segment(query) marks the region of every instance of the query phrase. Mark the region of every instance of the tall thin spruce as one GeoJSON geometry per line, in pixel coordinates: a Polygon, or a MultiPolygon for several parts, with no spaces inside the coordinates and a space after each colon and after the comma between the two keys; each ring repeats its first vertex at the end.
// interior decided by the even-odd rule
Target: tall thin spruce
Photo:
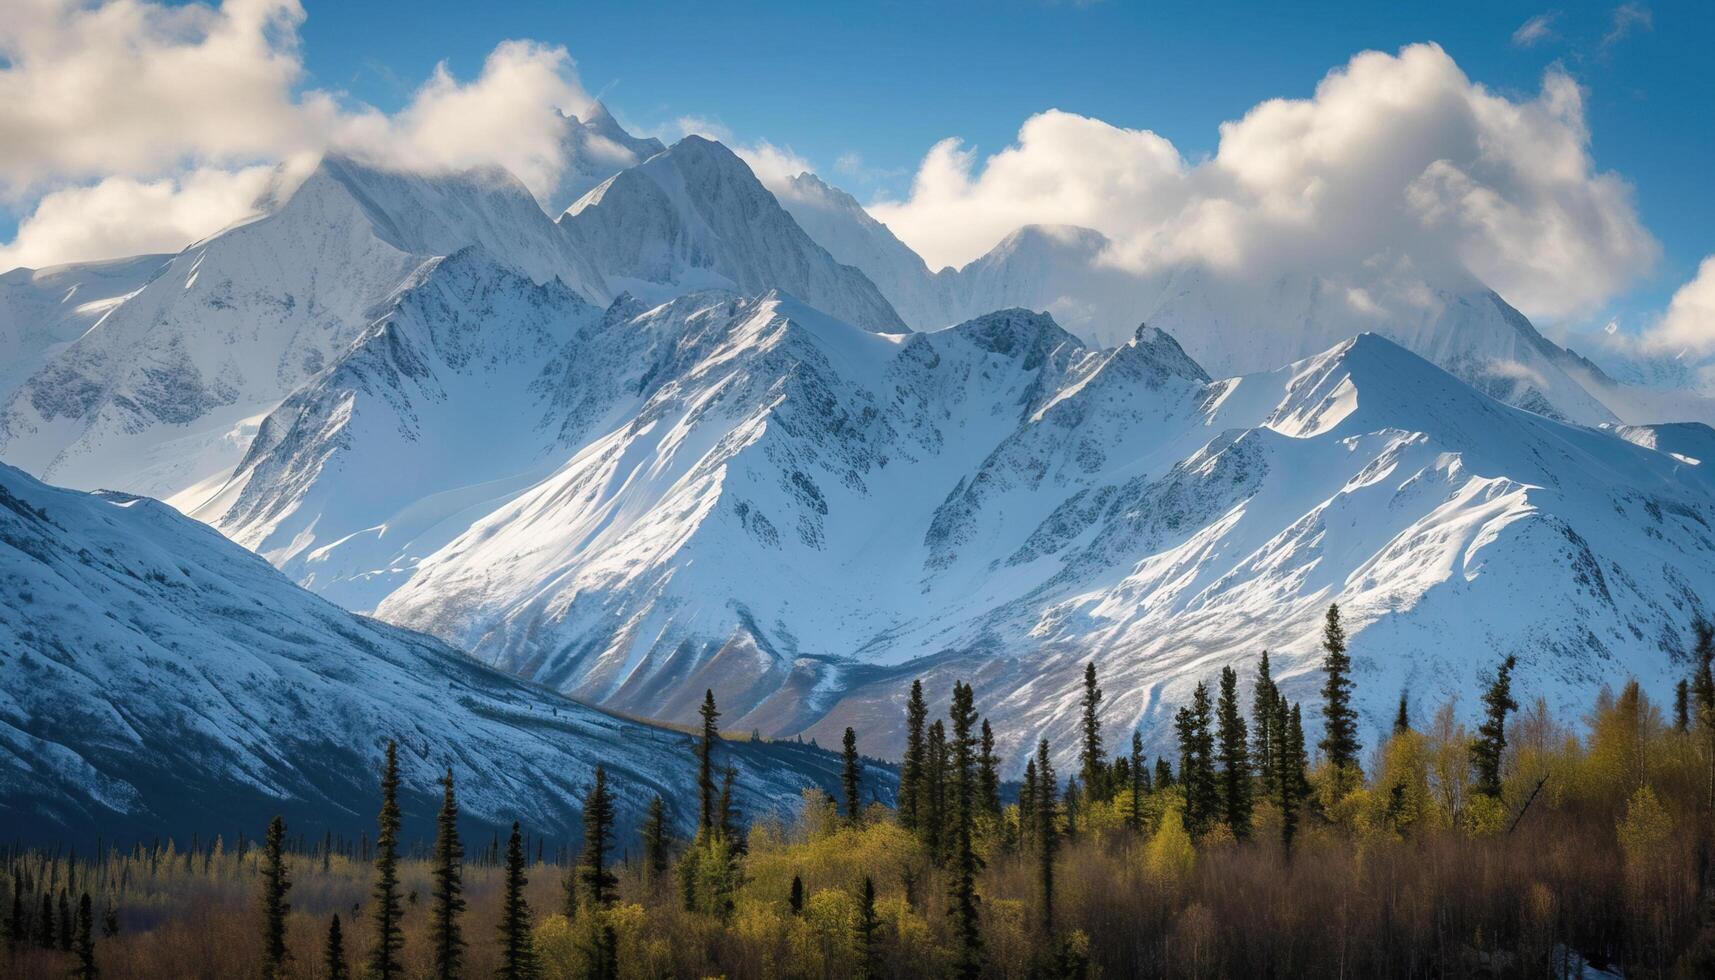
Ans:
{"type": "Polygon", "coordinates": [[[854,826],[859,823],[861,815],[861,761],[858,754],[855,730],[848,726],[843,735],[842,788],[844,799],[844,810],[847,821],[854,826]]]}
{"type": "Polygon", "coordinates": [[[969,980],[980,975],[984,962],[982,938],[980,933],[975,882],[982,865],[974,846],[974,830],[977,805],[976,734],[977,713],[975,709],[973,690],[969,684],[956,683],[949,712],[953,732],[949,744],[948,796],[950,804],[948,848],[950,852],[949,914],[952,918],[957,946],[952,974],[969,980]]]}
{"type": "Polygon", "coordinates": [[[74,951],[78,960],[75,975],[80,980],[95,980],[99,975],[95,959],[94,930],[94,916],[90,894],[86,891],[81,894],[76,915],[76,933],[74,943],[74,951]]]}
{"type": "Polygon", "coordinates": [[[1039,743],[1035,761],[1036,777],[1034,832],[1038,860],[1039,912],[1038,924],[1043,936],[1052,936],[1054,931],[1054,861],[1058,846],[1057,830],[1055,825],[1057,778],[1051,762],[1049,743],[1043,738],[1039,743]]]}
{"type": "Polygon", "coordinates": [[[985,718],[981,726],[980,752],[978,759],[978,774],[980,802],[979,810],[992,825],[998,827],[1003,816],[999,790],[1000,780],[998,772],[999,760],[995,753],[995,738],[989,721],[985,718]]]}
{"type": "Polygon", "coordinates": [[[1081,772],[1086,793],[1093,803],[1107,799],[1103,744],[1099,714],[1103,693],[1097,682],[1097,671],[1093,660],[1086,664],[1082,702],[1082,743],[1080,753],[1081,772]]]}
{"type": "Polygon", "coordinates": [[[1511,695],[1511,674],[1516,664],[1516,657],[1509,655],[1501,663],[1482,697],[1484,705],[1484,720],[1478,729],[1477,736],[1471,747],[1472,764],[1477,774],[1475,789],[1480,794],[1499,799],[1502,790],[1501,765],[1506,743],[1505,727],[1506,717],[1509,712],[1517,709],[1518,705],[1511,695]]]}
{"type": "Polygon", "coordinates": [[[1363,779],[1357,759],[1360,746],[1357,736],[1357,715],[1351,704],[1353,685],[1350,678],[1351,664],[1347,651],[1346,639],[1337,604],[1331,604],[1326,613],[1323,639],[1325,680],[1322,690],[1325,734],[1319,745],[1332,770],[1336,797],[1342,797],[1363,779]]]}
{"type": "Polygon", "coordinates": [[[664,799],[657,793],[652,799],[641,835],[644,847],[644,869],[649,884],[653,887],[666,876],[670,863],[670,840],[665,811],[664,799]]]}
{"type": "Polygon", "coordinates": [[[1405,734],[1411,730],[1409,712],[1409,691],[1402,689],[1400,696],[1393,728],[1393,735],[1397,736],[1405,734]]]}
{"type": "Polygon", "coordinates": [[[1135,833],[1141,833],[1143,829],[1143,811],[1144,797],[1147,791],[1148,771],[1144,756],[1141,732],[1134,729],[1132,734],[1129,761],[1129,773],[1131,796],[1127,816],[1127,826],[1135,833]]]}
{"type": "Polygon", "coordinates": [[[944,859],[947,815],[946,772],[948,760],[947,742],[943,722],[938,719],[930,725],[926,748],[927,760],[925,771],[921,827],[921,834],[931,859],[938,864],[944,859]]]}
{"type": "Polygon", "coordinates": [[[1228,665],[1222,670],[1217,711],[1217,742],[1221,766],[1220,777],[1222,816],[1236,837],[1242,840],[1250,837],[1252,812],[1252,768],[1249,752],[1249,738],[1244,718],[1239,705],[1237,690],[1237,672],[1228,665]]]}
{"type": "Polygon", "coordinates": [[[389,740],[387,747],[382,779],[382,805],[378,819],[373,897],[375,944],[369,959],[369,973],[379,980],[391,980],[404,974],[399,957],[404,941],[401,925],[402,911],[398,869],[398,840],[401,818],[397,797],[399,784],[396,741],[389,740]]]}
{"type": "Polygon", "coordinates": [[[615,814],[614,799],[607,789],[605,769],[599,765],[595,769],[593,785],[585,797],[582,817],[585,836],[580,875],[592,909],[599,910],[606,908],[612,901],[618,878],[607,868],[607,854],[612,839],[615,814]]]}
{"type": "Polygon", "coordinates": [[[865,980],[872,980],[884,976],[884,967],[881,959],[880,938],[881,925],[876,913],[874,881],[866,874],[859,895],[858,924],[857,928],[859,944],[859,976],[865,980]]]}
{"type": "Polygon", "coordinates": [[[913,680],[906,710],[907,734],[906,749],[902,760],[899,793],[899,822],[904,829],[916,831],[921,829],[927,758],[926,734],[927,710],[921,680],[913,680]]]}
{"type": "Polygon", "coordinates": [[[291,907],[285,898],[291,886],[289,870],[285,860],[286,827],[282,817],[277,815],[269,823],[265,837],[263,883],[264,937],[264,975],[270,977],[278,977],[284,974],[289,955],[286,943],[286,917],[291,907]]]}
{"type": "Polygon", "coordinates": [[[1206,683],[1199,682],[1194,690],[1191,704],[1180,708],[1176,714],[1175,723],[1181,754],[1179,777],[1185,800],[1182,818],[1186,831],[1196,838],[1206,833],[1221,813],[1220,793],[1214,766],[1213,708],[1206,683]]]}
{"type": "Polygon", "coordinates": [[[719,736],[717,724],[720,715],[711,689],[706,689],[704,702],[700,709],[701,725],[701,739],[698,746],[699,831],[706,834],[715,827],[715,785],[713,771],[713,752],[715,743],[719,736]]]}
{"type": "Polygon", "coordinates": [[[323,970],[326,980],[349,980],[350,973],[346,958],[340,918],[336,912],[331,919],[324,946],[323,961],[323,970]]]}
{"type": "Polygon", "coordinates": [[[1264,794],[1273,795],[1274,756],[1281,738],[1276,725],[1276,703],[1280,697],[1278,689],[1272,677],[1269,652],[1265,649],[1260,656],[1252,696],[1253,749],[1252,758],[1264,794]]]}
{"type": "Polygon", "coordinates": [[[1020,789],[1018,808],[1019,837],[1020,847],[1028,851],[1034,846],[1036,839],[1036,811],[1039,779],[1034,755],[1027,762],[1020,789]]]}
{"type": "Polygon", "coordinates": [[[531,934],[531,910],[523,892],[528,882],[525,871],[525,861],[520,825],[515,822],[507,843],[500,927],[501,963],[496,975],[502,980],[532,980],[538,974],[531,934]]]}
{"type": "Polygon", "coordinates": [[[1715,627],[1700,617],[1693,624],[1694,643],[1693,660],[1697,665],[1692,679],[1691,692],[1696,714],[1696,724],[1706,763],[1706,805],[1715,812],[1715,627]]]}
{"type": "Polygon", "coordinates": [[[462,974],[465,945],[459,920],[467,905],[462,895],[463,849],[458,830],[458,810],[452,769],[448,767],[442,780],[443,800],[437,818],[437,833],[433,849],[432,885],[430,917],[430,939],[433,951],[433,975],[441,980],[452,980],[462,974]]]}

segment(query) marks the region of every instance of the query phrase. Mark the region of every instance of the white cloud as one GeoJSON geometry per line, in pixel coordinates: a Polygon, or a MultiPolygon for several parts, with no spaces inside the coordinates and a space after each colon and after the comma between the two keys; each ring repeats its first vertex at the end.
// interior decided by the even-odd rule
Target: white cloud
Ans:
{"type": "Polygon", "coordinates": [[[753,144],[734,146],[734,151],[750,168],[764,185],[778,195],[791,178],[814,169],[808,161],[794,153],[789,147],[780,147],[764,139],[753,144]]]}
{"type": "Polygon", "coordinates": [[[1580,90],[1562,71],[1550,70],[1537,97],[1517,103],[1471,82],[1439,46],[1409,46],[1395,55],[1367,51],[1325,77],[1309,100],[1270,99],[1223,126],[1215,157],[1193,164],[1161,136],[1055,110],[1027,119],[1015,144],[984,159],[952,138],[934,146],[919,167],[908,199],[873,204],[874,214],[936,267],[970,261],[1022,223],[1068,223],[1096,228],[1114,240],[1110,261],[1141,272],[1190,262],[1255,276],[1301,271],[1367,281],[1391,277],[1461,288],[1481,279],[1532,316],[1556,318],[1589,310],[1625,286],[1653,262],[1658,246],[1637,219],[1628,184],[1592,165],[1580,90]]]}
{"type": "Polygon", "coordinates": [[[263,186],[258,166],[337,149],[380,163],[422,170],[498,165],[513,171],[538,196],[551,192],[567,163],[556,110],[585,115],[591,102],[565,49],[521,41],[502,42],[488,57],[477,79],[462,83],[440,65],[400,112],[390,116],[323,90],[298,90],[304,74],[296,34],[306,15],[298,0],[229,0],[217,6],[117,0],[93,6],[81,0],[14,0],[0,21],[0,196],[26,211],[16,240],[0,247],[0,267],[103,258],[138,250],[179,248],[247,214],[253,203],[247,192],[263,186]]]}
{"type": "Polygon", "coordinates": [[[1553,25],[1559,16],[1559,11],[1551,11],[1528,18],[1511,36],[1512,44],[1519,47],[1530,47],[1553,36],[1553,25]]]}
{"type": "Polygon", "coordinates": [[[1628,2],[1617,7],[1612,11],[1610,29],[1602,40],[1602,48],[1607,49],[1639,29],[1647,31],[1653,29],[1653,17],[1649,9],[1639,2],[1628,2]]]}
{"type": "Polygon", "coordinates": [[[1688,351],[1700,355],[1715,353],[1715,254],[1703,259],[1694,278],[1675,292],[1663,317],[1643,336],[1647,347],[1671,352],[1688,351]]]}

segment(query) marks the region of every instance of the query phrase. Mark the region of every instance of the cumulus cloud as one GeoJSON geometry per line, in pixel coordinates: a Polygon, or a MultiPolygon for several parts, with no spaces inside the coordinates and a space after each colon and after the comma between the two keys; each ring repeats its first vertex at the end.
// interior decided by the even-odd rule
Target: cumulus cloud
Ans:
{"type": "Polygon", "coordinates": [[[1485,282],[1531,315],[1552,319],[1588,311],[1625,286],[1653,262],[1659,248],[1638,220],[1627,183],[1593,167],[1580,89],[1558,68],[1547,73],[1537,97],[1516,102],[1473,83],[1439,46],[1424,43],[1391,54],[1364,52],[1323,78],[1311,99],[1270,99],[1222,126],[1215,156],[1192,163],[1162,136],[1056,110],[1027,119],[1014,144],[984,159],[953,138],[933,146],[918,169],[907,199],[876,202],[870,210],[935,266],[969,262],[1021,224],[1075,224],[1093,228],[1113,239],[1109,262],[1141,273],[1191,263],[1256,277],[1296,271],[1348,279],[1379,299],[1378,286],[1397,282],[1396,292],[1430,284],[1458,289],[1485,282]]]}
{"type": "Polygon", "coordinates": [[[1530,47],[1553,36],[1553,24],[1559,17],[1559,11],[1551,11],[1528,18],[1512,35],[1511,40],[1514,45],[1520,47],[1530,47]]]}
{"type": "Polygon", "coordinates": [[[1715,254],[1702,261],[1694,278],[1675,292],[1664,315],[1645,335],[1644,340],[1649,347],[1670,352],[1686,351],[1699,355],[1715,354],[1715,254]]]}
{"type": "Polygon", "coordinates": [[[0,22],[0,196],[27,210],[16,240],[0,248],[0,267],[91,259],[180,247],[250,213],[267,182],[259,167],[335,149],[381,164],[420,170],[504,165],[540,196],[550,193],[568,164],[558,111],[584,116],[592,104],[565,49],[520,41],[503,42],[488,56],[478,77],[464,83],[440,65],[400,112],[389,115],[323,90],[300,88],[304,76],[297,32],[306,15],[298,0],[226,0],[220,6],[117,0],[92,6],[82,0],[15,0],[0,22]]]}

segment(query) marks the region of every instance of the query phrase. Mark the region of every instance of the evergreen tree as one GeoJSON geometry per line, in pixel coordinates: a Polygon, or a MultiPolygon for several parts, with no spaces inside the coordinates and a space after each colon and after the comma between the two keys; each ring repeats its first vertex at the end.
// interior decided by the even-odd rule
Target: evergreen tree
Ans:
{"type": "Polygon", "coordinates": [[[1180,775],[1185,801],[1182,817],[1187,831],[1195,838],[1205,833],[1220,814],[1221,806],[1219,785],[1214,768],[1214,738],[1211,728],[1213,709],[1206,684],[1199,682],[1194,691],[1191,705],[1180,708],[1176,715],[1175,725],[1181,752],[1180,775]]]}
{"type": "Polygon", "coordinates": [[[1164,758],[1158,756],[1155,766],[1155,786],[1157,790],[1166,790],[1175,784],[1174,774],[1170,763],[1164,758]]]}
{"type": "Polygon", "coordinates": [[[8,928],[8,947],[15,952],[22,947],[26,938],[25,916],[23,890],[23,876],[15,870],[12,876],[12,901],[10,906],[8,928]]]}
{"type": "Polygon", "coordinates": [[[1689,700],[1689,683],[1687,679],[1681,678],[1676,682],[1674,708],[1674,730],[1681,733],[1688,732],[1690,723],[1689,700]]]}
{"type": "Polygon", "coordinates": [[[927,708],[920,680],[913,680],[907,707],[907,743],[902,762],[899,792],[899,823],[907,830],[921,830],[924,802],[924,783],[927,773],[927,749],[925,739],[927,708]]]}
{"type": "Polygon", "coordinates": [[[1129,770],[1131,798],[1127,819],[1128,826],[1135,833],[1141,833],[1143,829],[1143,801],[1147,788],[1148,774],[1143,755],[1143,745],[1140,731],[1134,730],[1131,741],[1131,750],[1129,760],[1129,770]]]}
{"type": "Polygon", "coordinates": [[[1054,929],[1054,859],[1058,844],[1055,822],[1057,779],[1051,763],[1049,744],[1045,738],[1039,741],[1035,764],[1037,779],[1034,820],[1038,862],[1038,877],[1040,892],[1039,923],[1042,934],[1046,937],[1052,936],[1054,929]]]}
{"type": "Polygon", "coordinates": [[[275,977],[282,975],[289,955],[286,943],[286,916],[291,908],[285,897],[292,885],[284,854],[286,830],[283,818],[277,815],[269,823],[265,837],[263,903],[265,921],[264,944],[264,972],[266,976],[275,977]]]}
{"type": "Polygon", "coordinates": [[[503,980],[532,980],[536,975],[536,965],[531,934],[531,912],[523,891],[528,881],[525,872],[525,859],[519,823],[514,822],[507,846],[500,928],[501,940],[501,963],[497,976],[503,980]]]}
{"type": "Polygon", "coordinates": [[[1399,701],[1393,731],[1394,736],[1402,735],[1410,731],[1408,691],[1402,689],[1399,701]]]}
{"type": "Polygon", "coordinates": [[[1482,697],[1485,706],[1484,720],[1478,729],[1477,736],[1471,747],[1472,764],[1477,774],[1475,792],[1498,799],[1501,793],[1501,764],[1506,742],[1505,731],[1506,714],[1519,707],[1510,694],[1510,676],[1517,659],[1510,655],[1504,659],[1482,697]]]}
{"type": "Polygon", "coordinates": [[[441,980],[450,980],[461,975],[465,945],[458,919],[467,906],[462,894],[462,865],[463,851],[458,829],[458,809],[452,770],[449,766],[443,778],[443,802],[437,817],[437,833],[433,849],[432,885],[430,919],[430,938],[433,951],[433,975],[441,980]]]}
{"type": "Polygon", "coordinates": [[[611,903],[618,878],[607,868],[607,854],[612,836],[615,816],[613,799],[607,788],[604,766],[596,765],[593,784],[584,801],[582,818],[585,840],[579,874],[593,909],[601,910],[611,903]]]}
{"type": "Polygon", "coordinates": [[[403,945],[401,896],[398,876],[398,837],[401,819],[397,798],[399,783],[396,742],[390,740],[387,747],[382,782],[382,805],[378,820],[379,831],[376,843],[374,898],[375,946],[370,955],[369,972],[379,980],[391,980],[404,974],[399,958],[403,945]]]}
{"type": "Polygon", "coordinates": [[[866,980],[873,980],[884,975],[880,946],[880,924],[875,907],[875,891],[872,879],[866,875],[859,896],[858,923],[859,957],[859,975],[866,980]]]}
{"type": "Polygon", "coordinates": [[[984,719],[981,726],[980,752],[978,760],[978,785],[980,805],[978,810],[998,827],[1002,813],[998,767],[999,761],[995,753],[995,740],[989,721],[984,719]]]}
{"type": "Polygon", "coordinates": [[[1084,678],[1084,692],[1082,702],[1082,744],[1080,754],[1080,762],[1083,781],[1087,794],[1092,801],[1106,800],[1103,743],[1099,714],[1103,693],[1097,683],[1097,672],[1093,660],[1087,663],[1084,678]]]}
{"type": "Polygon", "coordinates": [[[789,910],[794,916],[801,915],[803,910],[804,896],[803,884],[799,875],[795,874],[792,880],[788,898],[789,910]]]}
{"type": "Polygon", "coordinates": [[[1276,706],[1276,715],[1282,738],[1276,757],[1277,769],[1275,780],[1277,800],[1281,813],[1281,830],[1283,849],[1290,856],[1297,827],[1299,806],[1305,795],[1305,750],[1300,707],[1295,704],[1288,709],[1285,700],[1281,699],[1276,706]]]}
{"type": "Polygon", "coordinates": [[[1028,849],[1033,846],[1036,840],[1036,811],[1039,780],[1034,756],[1027,761],[1021,786],[1018,807],[1019,834],[1021,847],[1028,849]]]}
{"type": "Polygon", "coordinates": [[[663,798],[658,794],[652,799],[642,833],[644,849],[644,866],[649,882],[653,885],[664,877],[669,868],[670,860],[670,841],[663,798]]]}
{"type": "Polygon", "coordinates": [[[949,890],[949,913],[953,920],[957,946],[953,970],[955,976],[974,978],[981,974],[983,962],[982,940],[979,929],[975,880],[981,866],[973,842],[978,792],[976,764],[976,733],[977,713],[974,707],[974,692],[969,684],[955,683],[949,715],[952,727],[948,784],[950,841],[946,842],[951,855],[949,890]]]}
{"type": "Polygon", "coordinates": [[[81,895],[78,905],[74,946],[78,963],[76,975],[80,980],[95,980],[99,975],[94,956],[93,915],[92,901],[89,894],[86,890],[81,895]]]}
{"type": "Polygon", "coordinates": [[[844,796],[844,808],[847,821],[854,826],[859,823],[861,815],[860,782],[861,762],[858,754],[856,736],[853,728],[847,726],[843,739],[842,789],[844,796]]]}
{"type": "Polygon", "coordinates": [[[1691,699],[1694,703],[1697,727],[1707,768],[1706,779],[1706,805],[1715,811],[1715,626],[1700,618],[1693,622],[1694,641],[1693,658],[1697,666],[1691,683],[1691,699]]]}
{"type": "Polygon", "coordinates": [[[58,893],[58,906],[59,910],[58,923],[58,941],[59,949],[63,952],[71,952],[73,944],[73,936],[75,929],[75,923],[67,890],[63,888],[58,893]]]}
{"type": "Polygon", "coordinates": [[[40,908],[36,923],[36,945],[43,949],[53,949],[55,945],[54,915],[52,902],[48,893],[45,889],[41,894],[40,908]]]}
{"type": "Polygon", "coordinates": [[[712,689],[707,689],[700,713],[702,724],[702,735],[698,746],[699,833],[707,833],[715,827],[715,786],[713,772],[713,752],[715,742],[718,738],[717,722],[720,715],[717,709],[712,689]]]}
{"type": "Polygon", "coordinates": [[[937,719],[929,728],[922,812],[922,832],[925,845],[932,859],[939,864],[944,857],[944,847],[947,816],[946,773],[948,755],[944,724],[937,719]]]}
{"type": "Polygon", "coordinates": [[[1280,697],[1277,687],[1272,677],[1269,652],[1265,650],[1260,655],[1252,700],[1253,745],[1252,758],[1264,793],[1272,793],[1274,764],[1274,755],[1278,748],[1280,734],[1275,726],[1276,704],[1280,697]]]}
{"type": "Polygon", "coordinates": [[[1331,604],[1325,618],[1323,645],[1325,653],[1324,668],[1327,676],[1323,687],[1325,735],[1319,746],[1333,769],[1337,797],[1343,796],[1360,781],[1362,774],[1357,759],[1360,747],[1357,736],[1357,715],[1351,704],[1353,685],[1350,677],[1351,663],[1346,651],[1346,641],[1337,604],[1331,604]]]}
{"type": "Polygon", "coordinates": [[[324,946],[323,971],[327,980],[349,980],[349,970],[346,959],[339,915],[335,913],[332,917],[324,946]]]}
{"type": "Polygon", "coordinates": [[[1070,841],[1077,837],[1078,831],[1078,817],[1082,797],[1076,776],[1068,776],[1062,795],[1061,811],[1063,816],[1062,835],[1065,840],[1070,841]]]}
{"type": "Polygon", "coordinates": [[[1220,693],[1217,710],[1217,737],[1221,765],[1220,789],[1223,817],[1235,836],[1242,840],[1250,836],[1252,808],[1252,768],[1249,752],[1249,737],[1238,699],[1236,671],[1229,666],[1222,669],[1220,693]]]}
{"type": "Polygon", "coordinates": [[[736,853],[742,853],[746,845],[738,829],[738,815],[734,795],[734,790],[737,771],[736,767],[729,765],[724,768],[720,795],[718,801],[718,830],[721,838],[729,843],[736,853]]]}

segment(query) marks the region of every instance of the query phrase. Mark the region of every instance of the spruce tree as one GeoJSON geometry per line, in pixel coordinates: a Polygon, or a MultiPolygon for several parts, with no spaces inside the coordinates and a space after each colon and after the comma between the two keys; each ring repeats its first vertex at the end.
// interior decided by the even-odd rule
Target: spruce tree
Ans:
{"type": "Polygon", "coordinates": [[[1099,714],[1103,693],[1098,685],[1096,668],[1093,660],[1087,663],[1084,678],[1084,692],[1082,700],[1082,744],[1080,754],[1080,762],[1083,782],[1087,794],[1092,801],[1106,800],[1103,743],[1099,714]]]}
{"type": "Polygon", "coordinates": [[[921,830],[924,802],[924,784],[927,774],[927,759],[926,732],[927,708],[920,680],[913,680],[907,707],[907,743],[902,762],[899,792],[899,823],[907,830],[921,830]]]}
{"type": "Polygon", "coordinates": [[[651,886],[663,879],[669,868],[670,860],[670,840],[663,799],[658,793],[652,799],[641,835],[644,847],[644,869],[651,886]]]}
{"type": "Polygon", "coordinates": [[[58,939],[59,949],[63,952],[71,952],[73,945],[73,936],[75,929],[75,922],[67,890],[63,888],[59,891],[58,900],[59,914],[58,921],[58,939]]]}
{"type": "Polygon", "coordinates": [[[951,857],[949,889],[949,915],[953,918],[956,948],[953,972],[959,977],[974,978],[981,974],[983,962],[982,940],[979,928],[975,880],[981,866],[973,843],[978,791],[976,764],[976,714],[973,690],[969,684],[955,683],[949,715],[952,731],[949,747],[948,787],[950,840],[946,843],[951,857]]]}
{"type": "Polygon", "coordinates": [[[437,833],[433,848],[432,884],[430,918],[430,937],[433,953],[433,975],[441,980],[451,980],[461,975],[465,945],[458,919],[467,906],[462,894],[462,865],[463,851],[458,829],[458,809],[452,770],[449,766],[443,778],[443,802],[437,817],[437,833]]]}
{"type": "Polygon", "coordinates": [[[1506,743],[1505,730],[1506,714],[1518,707],[1510,692],[1510,675],[1516,664],[1516,657],[1509,655],[1504,659],[1482,697],[1484,705],[1484,720],[1478,729],[1477,736],[1471,747],[1472,764],[1477,774],[1475,792],[1498,799],[1502,790],[1501,765],[1506,743]]]}
{"type": "Polygon", "coordinates": [[[350,974],[346,959],[339,915],[335,913],[332,917],[324,946],[323,971],[327,980],[349,980],[350,974]]]}
{"type": "Polygon", "coordinates": [[[1249,737],[1238,699],[1236,670],[1229,666],[1222,669],[1220,693],[1217,710],[1217,738],[1221,766],[1220,783],[1223,818],[1236,837],[1242,840],[1249,837],[1251,828],[1253,771],[1249,753],[1249,737]]]}
{"type": "Polygon", "coordinates": [[[1277,800],[1281,813],[1281,829],[1283,850],[1290,856],[1297,829],[1299,806],[1305,795],[1305,750],[1300,707],[1294,703],[1289,709],[1282,698],[1275,707],[1282,739],[1276,756],[1277,770],[1275,781],[1277,800]]]}
{"type": "Polygon", "coordinates": [[[1143,804],[1147,786],[1148,774],[1144,759],[1141,732],[1134,729],[1131,741],[1131,750],[1129,760],[1129,770],[1131,797],[1127,819],[1128,827],[1135,833],[1141,833],[1143,829],[1143,804]]]}
{"type": "Polygon", "coordinates": [[[48,893],[45,889],[41,895],[40,908],[36,923],[36,933],[35,937],[37,946],[43,949],[53,949],[55,945],[54,915],[52,901],[48,893]]]}
{"type": "Polygon", "coordinates": [[[1265,649],[1260,655],[1252,699],[1253,746],[1252,759],[1264,793],[1272,793],[1274,762],[1274,754],[1278,748],[1280,736],[1275,726],[1275,705],[1280,696],[1271,672],[1270,654],[1265,649]]]}
{"type": "Polygon", "coordinates": [[[1357,736],[1357,715],[1351,704],[1353,686],[1350,676],[1351,664],[1337,604],[1331,604],[1326,615],[1323,635],[1325,682],[1323,688],[1325,734],[1319,746],[1333,769],[1337,797],[1341,797],[1361,780],[1361,771],[1357,759],[1360,747],[1357,736]]]}
{"type": "Polygon", "coordinates": [[[698,746],[699,832],[705,834],[715,828],[715,787],[713,771],[713,753],[715,742],[718,738],[717,722],[720,715],[717,709],[712,689],[707,689],[700,713],[702,725],[700,742],[698,746]]]}
{"type": "Polygon", "coordinates": [[[92,902],[89,894],[86,890],[81,895],[78,905],[74,945],[78,963],[76,975],[80,980],[95,980],[99,975],[94,956],[93,913],[92,902]]]}
{"type": "Polygon", "coordinates": [[[375,946],[370,955],[369,972],[379,980],[392,980],[404,972],[398,956],[403,947],[401,896],[398,875],[398,840],[401,818],[397,797],[399,785],[396,742],[390,740],[387,747],[382,782],[382,805],[378,820],[379,833],[376,842],[374,900],[375,946]]]}
{"type": "Polygon", "coordinates": [[[263,883],[263,906],[265,922],[264,939],[264,974],[269,977],[282,976],[289,955],[286,943],[286,916],[291,908],[285,897],[292,885],[284,853],[287,829],[281,816],[276,815],[269,823],[265,838],[263,883]]]}
{"type": "Polygon", "coordinates": [[[1158,756],[1155,766],[1155,789],[1164,790],[1175,785],[1174,774],[1170,763],[1164,758],[1158,756]]]}
{"type": "Polygon", "coordinates": [[[866,875],[859,896],[858,921],[859,961],[859,975],[866,980],[874,980],[884,975],[880,946],[880,925],[875,906],[875,891],[872,879],[866,875]]]}
{"type": "Polygon", "coordinates": [[[800,875],[794,874],[789,891],[788,899],[789,909],[793,916],[802,915],[804,900],[804,890],[800,875]]]}
{"type": "Polygon", "coordinates": [[[722,784],[717,806],[717,828],[722,839],[729,842],[738,853],[744,850],[744,842],[737,826],[738,818],[734,793],[737,768],[729,764],[723,770],[722,784]]]}
{"type": "Polygon", "coordinates": [[[1220,791],[1214,765],[1214,736],[1211,729],[1213,708],[1206,683],[1199,682],[1194,690],[1192,703],[1179,709],[1176,715],[1175,725],[1180,744],[1181,759],[1179,776],[1185,801],[1182,817],[1186,830],[1194,837],[1202,836],[1221,814],[1220,791]]]}
{"type": "Polygon", "coordinates": [[[989,721],[984,719],[981,726],[980,753],[978,759],[978,772],[979,810],[994,825],[998,827],[1002,813],[1000,797],[1000,779],[998,773],[999,761],[995,753],[995,740],[989,721]]]}
{"type": "Polygon", "coordinates": [[[944,847],[947,816],[946,773],[948,753],[944,726],[941,720],[936,720],[929,728],[922,811],[922,835],[931,859],[939,864],[944,857],[944,847]]]}
{"type": "Polygon", "coordinates": [[[501,939],[501,963],[497,976],[503,980],[532,980],[537,974],[531,934],[531,912],[523,890],[528,882],[525,871],[525,859],[519,823],[514,822],[506,849],[503,897],[499,930],[501,939]]]}
{"type": "Polygon", "coordinates": [[[844,810],[847,821],[854,826],[859,823],[861,815],[861,762],[858,754],[855,730],[850,727],[846,727],[843,738],[842,789],[844,796],[844,810]]]}
{"type": "Polygon", "coordinates": [[[1410,731],[1408,690],[1402,690],[1399,701],[1393,731],[1394,736],[1402,735],[1410,731]]]}
{"type": "Polygon", "coordinates": [[[1020,846],[1026,849],[1032,848],[1036,840],[1036,810],[1039,781],[1035,758],[1028,759],[1024,773],[1019,796],[1018,811],[1020,846]]]}
{"type": "Polygon", "coordinates": [[[1043,936],[1051,937],[1054,930],[1054,860],[1058,845],[1057,831],[1055,826],[1057,779],[1051,763],[1049,744],[1045,738],[1039,742],[1035,763],[1037,780],[1034,818],[1038,865],[1038,878],[1040,894],[1039,925],[1043,936]]]}
{"type": "Polygon", "coordinates": [[[1690,716],[1689,705],[1689,683],[1687,679],[1681,678],[1676,682],[1674,708],[1674,731],[1682,733],[1689,731],[1690,716]]]}
{"type": "Polygon", "coordinates": [[[1706,806],[1715,811],[1715,627],[1701,617],[1693,622],[1694,641],[1693,658],[1697,666],[1692,678],[1691,695],[1695,710],[1697,729],[1707,767],[1706,776],[1706,806]]]}
{"type": "Polygon", "coordinates": [[[615,814],[614,801],[607,788],[604,766],[596,765],[593,784],[584,801],[582,818],[585,840],[579,874],[592,908],[599,911],[611,903],[618,878],[607,868],[607,855],[612,837],[615,814]]]}

